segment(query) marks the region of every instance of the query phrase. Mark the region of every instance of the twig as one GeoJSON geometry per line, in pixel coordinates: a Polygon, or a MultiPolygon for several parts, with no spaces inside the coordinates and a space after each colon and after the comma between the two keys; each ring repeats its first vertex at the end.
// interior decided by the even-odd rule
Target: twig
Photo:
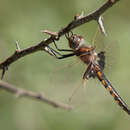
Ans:
{"type": "Polygon", "coordinates": [[[71,22],[65,27],[59,31],[57,31],[59,32],[54,34],[56,35],[49,37],[51,38],[46,39],[35,45],[28,48],[22,49],[24,50],[15,51],[13,55],[12,55],[2,62],[0,64],[0,69],[4,69],[8,67],[11,64],[21,58],[32,53],[43,50],[46,51],[45,48],[47,46],[51,43],[52,43],[55,38],[55,40],[59,40],[59,38],[63,35],[67,33],[73,29],[81,25],[91,21],[93,20],[97,20],[105,11],[111,7],[120,0],[106,0],[108,1],[104,3],[100,8],[86,16],[78,17],[71,22]]]}
{"type": "Polygon", "coordinates": [[[0,89],[2,89],[6,91],[10,92],[18,96],[19,97],[26,97],[38,100],[48,104],[54,107],[59,108],[66,109],[67,110],[71,110],[72,108],[72,107],[66,104],[60,103],[51,99],[50,99],[44,95],[39,93],[36,93],[34,92],[21,89],[7,83],[0,80],[0,89]]]}
{"type": "Polygon", "coordinates": [[[84,16],[75,19],[71,22],[64,28],[60,31],[59,30],[58,36],[61,37],[59,36],[63,35],[73,29],[81,25],[91,21],[94,20],[96,20],[108,9],[118,2],[120,0],[106,0],[108,1],[104,3],[100,8],[86,16],[82,17],[84,16]]]}

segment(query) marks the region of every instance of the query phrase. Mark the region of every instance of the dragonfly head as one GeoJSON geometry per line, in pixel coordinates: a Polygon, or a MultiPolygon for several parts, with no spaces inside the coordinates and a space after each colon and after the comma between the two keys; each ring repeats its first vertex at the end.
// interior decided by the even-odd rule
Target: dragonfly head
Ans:
{"type": "Polygon", "coordinates": [[[68,39],[69,43],[69,47],[74,50],[78,50],[84,43],[84,40],[82,36],[75,34],[71,35],[68,39]]]}

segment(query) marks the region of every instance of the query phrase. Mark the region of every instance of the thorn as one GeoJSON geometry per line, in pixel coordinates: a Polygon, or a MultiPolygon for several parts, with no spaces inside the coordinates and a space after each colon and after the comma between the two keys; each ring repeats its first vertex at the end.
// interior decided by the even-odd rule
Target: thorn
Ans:
{"type": "Polygon", "coordinates": [[[49,35],[55,39],[55,40],[59,40],[59,37],[57,32],[53,32],[46,30],[41,30],[41,32],[49,35]]]}
{"type": "Polygon", "coordinates": [[[48,46],[47,46],[43,48],[45,49],[44,50],[52,56],[56,57],[55,56],[54,53],[50,50],[48,46]]]}
{"type": "Polygon", "coordinates": [[[8,69],[7,65],[5,68],[4,66],[2,70],[1,81],[3,79],[5,74],[6,70],[8,70],[8,69]]]}
{"type": "Polygon", "coordinates": [[[116,1],[114,0],[108,0],[112,3],[114,3],[116,1]]]}
{"type": "Polygon", "coordinates": [[[16,41],[16,51],[20,51],[20,47],[19,46],[18,41],[16,41]]]}
{"type": "Polygon", "coordinates": [[[79,14],[75,14],[74,19],[75,20],[77,20],[84,17],[84,13],[83,10],[79,16],[79,14]]]}
{"type": "Polygon", "coordinates": [[[107,36],[103,23],[102,18],[103,20],[102,16],[99,16],[97,20],[99,26],[102,33],[106,36],[107,36]]]}

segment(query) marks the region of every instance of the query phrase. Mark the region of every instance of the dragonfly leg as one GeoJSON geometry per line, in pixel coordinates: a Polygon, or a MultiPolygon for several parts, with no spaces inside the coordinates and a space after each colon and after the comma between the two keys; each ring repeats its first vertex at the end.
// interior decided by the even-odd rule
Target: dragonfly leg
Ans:
{"type": "Polygon", "coordinates": [[[64,51],[69,52],[73,52],[73,50],[67,49],[59,49],[55,42],[55,40],[53,40],[53,42],[55,46],[55,48],[59,51],[64,51]]]}
{"type": "Polygon", "coordinates": [[[75,55],[77,54],[73,52],[73,53],[66,54],[64,55],[55,50],[49,46],[48,47],[57,59],[63,59],[74,56],[75,55]],[[57,54],[60,56],[59,58],[57,55],[57,54]]]}
{"type": "Polygon", "coordinates": [[[56,58],[57,55],[56,54],[60,55],[61,56],[63,55],[57,51],[49,46],[47,46],[56,58]]]}
{"type": "Polygon", "coordinates": [[[57,57],[57,59],[63,59],[74,56],[75,55],[77,54],[74,53],[69,53],[71,54],[62,55],[61,57],[57,57]]]}
{"type": "MultiPolygon", "coordinates": [[[[69,40],[70,37],[69,32],[65,34],[66,39],[69,40]]],[[[72,37],[73,34],[74,35],[72,31],[70,31],[72,37]]]]}

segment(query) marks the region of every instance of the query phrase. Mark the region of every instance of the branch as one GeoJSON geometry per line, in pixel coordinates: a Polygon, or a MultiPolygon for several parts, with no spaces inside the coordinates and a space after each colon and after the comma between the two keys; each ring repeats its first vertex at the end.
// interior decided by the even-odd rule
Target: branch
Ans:
{"type": "Polygon", "coordinates": [[[93,21],[91,20],[96,20],[97,21],[100,16],[108,9],[118,2],[120,0],[106,0],[108,1],[104,3],[100,8],[86,16],[82,17],[84,16],[75,19],[71,22],[64,28],[60,31],[58,32],[58,36],[64,35],[64,34],[77,27],[88,22],[93,21]]]}
{"type": "MultiPolygon", "coordinates": [[[[18,44],[18,41],[16,44],[16,51],[10,56],[2,62],[0,64],[0,69],[2,69],[3,70],[1,79],[4,75],[6,70],[8,70],[8,66],[10,65],[21,58],[25,56],[33,53],[39,51],[44,51],[48,53],[53,56],[54,56],[50,49],[49,49],[48,45],[54,41],[55,40],[59,40],[61,36],[62,36],[72,30],[81,25],[91,21],[93,20],[98,21],[98,23],[100,26],[103,32],[105,33],[102,21],[99,19],[102,14],[111,7],[119,1],[120,0],[107,0],[100,8],[95,11],[91,13],[86,16],[81,15],[79,16],[75,16],[73,20],[65,27],[57,32],[53,32],[45,31],[44,32],[49,34],[51,36],[47,39],[45,39],[35,45],[21,50],[18,44]]],[[[36,99],[40,101],[42,101],[46,103],[55,107],[57,107],[67,109],[71,109],[71,107],[67,105],[60,103],[57,102],[50,99],[43,95],[29,91],[20,89],[11,85],[0,80],[0,88],[4,90],[12,93],[17,95],[21,97],[26,97],[36,99]]]]}
{"type": "Polygon", "coordinates": [[[21,89],[7,83],[0,80],[0,89],[2,89],[9,92],[14,94],[18,96],[19,97],[25,97],[35,99],[41,101],[50,105],[57,108],[62,108],[63,109],[70,110],[73,108],[71,106],[61,103],[58,102],[51,99],[50,99],[44,95],[40,94],[41,93],[36,93],[34,92],[21,89]]]}
{"type": "Polygon", "coordinates": [[[68,24],[67,26],[62,29],[58,31],[58,33],[55,32],[54,34],[49,37],[51,38],[46,39],[35,45],[28,48],[23,49],[23,50],[18,49],[13,53],[15,54],[13,54],[2,62],[0,64],[0,69],[4,70],[3,71],[3,75],[4,73],[7,69],[9,65],[21,58],[32,53],[39,51],[43,51],[43,50],[49,53],[51,55],[52,55],[49,50],[47,51],[47,46],[55,40],[59,40],[59,38],[63,35],[67,33],[73,29],[81,25],[91,21],[94,20],[96,20],[97,21],[102,14],[108,9],[113,6],[113,5],[119,1],[120,0],[106,0],[108,1],[104,3],[100,8],[86,16],[83,16],[75,17],[73,21],[68,24]]]}

